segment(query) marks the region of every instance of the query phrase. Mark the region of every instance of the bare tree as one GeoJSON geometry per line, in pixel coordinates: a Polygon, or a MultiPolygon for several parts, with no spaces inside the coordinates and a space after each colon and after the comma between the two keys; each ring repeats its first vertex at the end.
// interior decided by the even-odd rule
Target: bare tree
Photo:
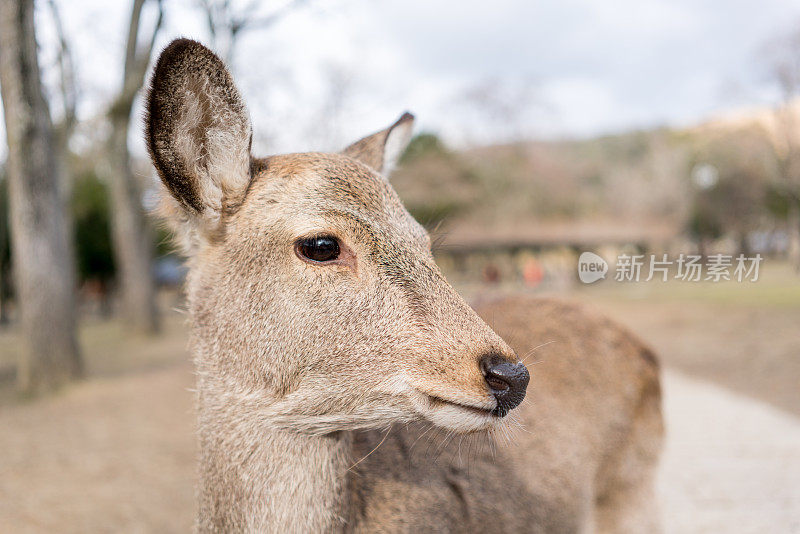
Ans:
{"type": "Polygon", "coordinates": [[[128,144],[128,136],[134,99],[143,84],[155,41],[163,20],[163,6],[161,0],[149,0],[157,3],[158,19],[143,44],[139,43],[142,10],[147,0],[134,0],[129,26],[125,52],[123,77],[121,89],[108,111],[108,118],[111,128],[107,151],[107,168],[111,197],[111,225],[118,279],[121,286],[123,314],[128,324],[135,330],[150,333],[158,331],[159,321],[155,299],[155,286],[151,270],[151,263],[153,254],[151,232],[142,205],[142,190],[132,168],[128,144]]]}
{"type": "Polygon", "coordinates": [[[293,10],[305,4],[309,0],[290,0],[270,13],[262,14],[260,10],[263,3],[262,0],[251,0],[240,9],[236,9],[230,0],[197,0],[197,4],[204,12],[213,47],[228,65],[232,65],[236,45],[240,36],[248,31],[259,29],[265,29],[273,25],[293,10]]]}
{"type": "Polygon", "coordinates": [[[782,179],[781,188],[787,201],[788,254],[791,262],[800,270],[800,127],[796,111],[793,107],[800,97],[800,23],[795,29],[770,43],[766,48],[769,59],[769,74],[781,92],[781,104],[776,108],[777,140],[775,147],[776,158],[782,179]]]}
{"type": "Polygon", "coordinates": [[[322,68],[324,94],[318,110],[313,114],[313,118],[309,124],[307,137],[318,143],[321,149],[328,150],[343,146],[346,141],[342,127],[348,108],[353,101],[354,89],[356,82],[354,74],[347,66],[335,63],[328,63],[322,68]]]}
{"type": "Polygon", "coordinates": [[[78,93],[74,61],[62,22],[59,9],[55,0],[48,0],[48,4],[52,17],[58,43],[57,62],[59,77],[59,89],[62,111],[62,115],[59,122],[55,126],[58,144],[64,157],[68,149],[67,145],[76,124],[76,111],[78,99],[78,93]]]}
{"type": "Polygon", "coordinates": [[[480,144],[501,142],[506,143],[529,139],[533,133],[531,129],[531,112],[541,111],[542,107],[535,80],[528,77],[517,79],[492,78],[481,79],[476,83],[468,85],[453,97],[449,105],[454,106],[465,120],[475,122],[467,125],[469,130],[482,132],[483,138],[465,140],[471,144],[480,144]],[[487,125],[490,130],[486,138],[487,125]]]}
{"type": "Polygon", "coordinates": [[[18,385],[24,392],[35,392],[49,389],[81,375],[83,369],[75,333],[75,275],[60,187],[63,182],[62,170],[57,159],[55,134],[48,106],[43,94],[34,27],[33,0],[0,0],[0,88],[2,92],[8,149],[8,170],[11,229],[16,290],[25,350],[18,366],[18,385]]]}
{"type": "Polygon", "coordinates": [[[0,166],[0,326],[8,322],[6,291],[7,284],[9,284],[8,267],[6,251],[9,244],[8,235],[8,203],[6,170],[5,166],[0,166]]]}
{"type": "MultiPolygon", "coordinates": [[[[70,174],[69,157],[69,142],[76,125],[78,94],[74,61],[61,18],[59,9],[55,0],[47,0],[58,44],[56,60],[57,71],[59,75],[58,86],[61,108],[61,116],[54,126],[55,143],[60,180],[60,198],[64,207],[65,227],[69,244],[74,242],[74,224],[72,216],[71,201],[74,180],[70,174]]],[[[71,264],[75,265],[74,247],[69,247],[70,256],[68,260],[71,264]]]]}

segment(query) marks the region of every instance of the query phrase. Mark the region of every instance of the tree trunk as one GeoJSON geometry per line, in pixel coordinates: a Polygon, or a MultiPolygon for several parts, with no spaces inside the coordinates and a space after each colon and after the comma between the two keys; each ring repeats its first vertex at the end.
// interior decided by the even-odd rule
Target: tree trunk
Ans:
{"type": "Polygon", "coordinates": [[[6,298],[5,299],[4,286],[5,282],[4,277],[4,273],[0,270],[0,326],[4,326],[8,321],[6,298]]]}
{"type": "Polygon", "coordinates": [[[0,326],[5,325],[8,321],[8,317],[6,295],[6,284],[8,283],[6,269],[6,258],[5,254],[8,243],[7,230],[8,232],[8,206],[7,189],[4,189],[3,182],[5,176],[0,174],[0,326]]]}
{"type": "Polygon", "coordinates": [[[14,276],[24,348],[17,372],[18,385],[23,392],[33,393],[53,388],[82,374],[82,365],[75,332],[75,276],[60,188],[63,181],[57,159],[57,152],[49,110],[42,91],[34,29],[33,0],[0,0],[0,84],[4,108],[8,148],[9,205],[14,276]]]}
{"type": "Polygon", "coordinates": [[[131,167],[128,146],[128,134],[129,118],[127,114],[123,116],[111,116],[112,129],[108,149],[108,165],[111,200],[111,227],[117,271],[117,277],[121,292],[122,314],[127,324],[134,330],[146,333],[156,333],[159,327],[159,319],[155,298],[155,286],[152,273],[151,264],[153,255],[151,234],[142,206],[142,193],[131,167]]]}
{"type": "Polygon", "coordinates": [[[737,234],[738,248],[737,255],[742,255],[748,258],[751,254],[751,249],[747,230],[738,230],[737,234]]]}
{"type": "Polygon", "coordinates": [[[698,254],[704,261],[707,256],[707,250],[708,248],[707,243],[707,239],[703,236],[699,236],[697,242],[698,250],[698,254]]]}
{"type": "Polygon", "coordinates": [[[133,0],[125,53],[122,85],[119,94],[109,109],[108,116],[112,129],[107,148],[107,165],[111,197],[111,230],[124,318],[129,326],[135,330],[146,333],[156,333],[159,328],[159,318],[155,299],[156,293],[151,264],[153,255],[151,233],[143,208],[141,189],[132,169],[128,147],[128,134],[135,95],[143,84],[152,49],[163,20],[163,4],[158,0],[158,19],[146,46],[138,47],[141,13],[146,0],[133,0]]]}
{"type": "Polygon", "coordinates": [[[800,272],[800,205],[795,197],[791,195],[788,209],[787,218],[788,258],[796,271],[800,272]]]}

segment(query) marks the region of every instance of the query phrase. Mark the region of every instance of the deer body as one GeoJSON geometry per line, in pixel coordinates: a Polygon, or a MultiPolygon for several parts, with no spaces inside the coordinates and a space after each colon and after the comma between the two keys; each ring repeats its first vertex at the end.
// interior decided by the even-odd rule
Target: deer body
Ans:
{"type": "Polygon", "coordinates": [[[478,307],[493,328],[523,355],[536,347],[533,340],[543,339],[551,343],[535,350],[534,398],[517,409],[526,431],[514,431],[512,441],[493,443],[488,436],[444,437],[425,424],[399,425],[388,431],[340,432],[316,438],[265,429],[255,420],[237,431],[227,427],[223,421],[242,420],[240,411],[206,421],[201,392],[201,436],[207,433],[211,441],[226,436],[226,443],[203,447],[200,527],[202,531],[303,532],[475,532],[488,529],[501,532],[586,532],[594,525],[601,532],[658,532],[652,483],[661,440],[660,398],[658,372],[647,349],[620,327],[575,305],[551,300],[521,298],[494,302],[478,307]],[[253,454],[243,462],[242,451],[253,454]],[[242,441],[229,439],[238,434],[242,441]]]}
{"type": "Polygon", "coordinates": [[[447,283],[432,258],[428,235],[406,211],[384,176],[409,139],[412,117],[406,114],[390,128],[359,141],[340,154],[295,154],[256,159],[249,155],[251,129],[246,109],[223,63],[199,43],[177,39],[160,55],[148,97],[147,140],[151,155],[167,192],[162,211],[190,259],[187,292],[192,329],[191,342],[197,373],[200,461],[198,530],[205,532],[457,532],[488,530],[507,532],[653,531],[656,524],[651,482],[661,440],[658,368],[648,350],[620,327],[573,305],[521,298],[487,303],[476,314],[447,283]],[[532,402],[522,404],[530,373],[517,356],[530,354],[543,363],[535,368],[532,402]],[[510,419],[526,427],[517,431],[510,419]]]}

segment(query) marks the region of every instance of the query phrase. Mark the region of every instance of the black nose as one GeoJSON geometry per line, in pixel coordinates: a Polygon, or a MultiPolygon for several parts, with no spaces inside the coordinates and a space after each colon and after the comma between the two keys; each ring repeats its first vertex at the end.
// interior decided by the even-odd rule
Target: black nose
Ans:
{"type": "Polygon", "coordinates": [[[480,363],[486,382],[497,401],[497,406],[494,411],[496,415],[503,417],[512,409],[520,405],[525,396],[530,377],[527,368],[521,362],[513,363],[497,354],[488,354],[483,356],[480,363]]]}

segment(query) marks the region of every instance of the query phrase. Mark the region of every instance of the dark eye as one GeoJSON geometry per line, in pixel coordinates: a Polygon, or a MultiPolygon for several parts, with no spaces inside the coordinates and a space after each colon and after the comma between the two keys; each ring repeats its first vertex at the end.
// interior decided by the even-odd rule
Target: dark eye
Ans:
{"type": "Polygon", "coordinates": [[[337,239],[331,236],[317,236],[319,237],[304,238],[299,240],[296,244],[297,253],[302,257],[317,262],[325,262],[334,260],[338,258],[340,253],[340,247],[337,239]]]}

